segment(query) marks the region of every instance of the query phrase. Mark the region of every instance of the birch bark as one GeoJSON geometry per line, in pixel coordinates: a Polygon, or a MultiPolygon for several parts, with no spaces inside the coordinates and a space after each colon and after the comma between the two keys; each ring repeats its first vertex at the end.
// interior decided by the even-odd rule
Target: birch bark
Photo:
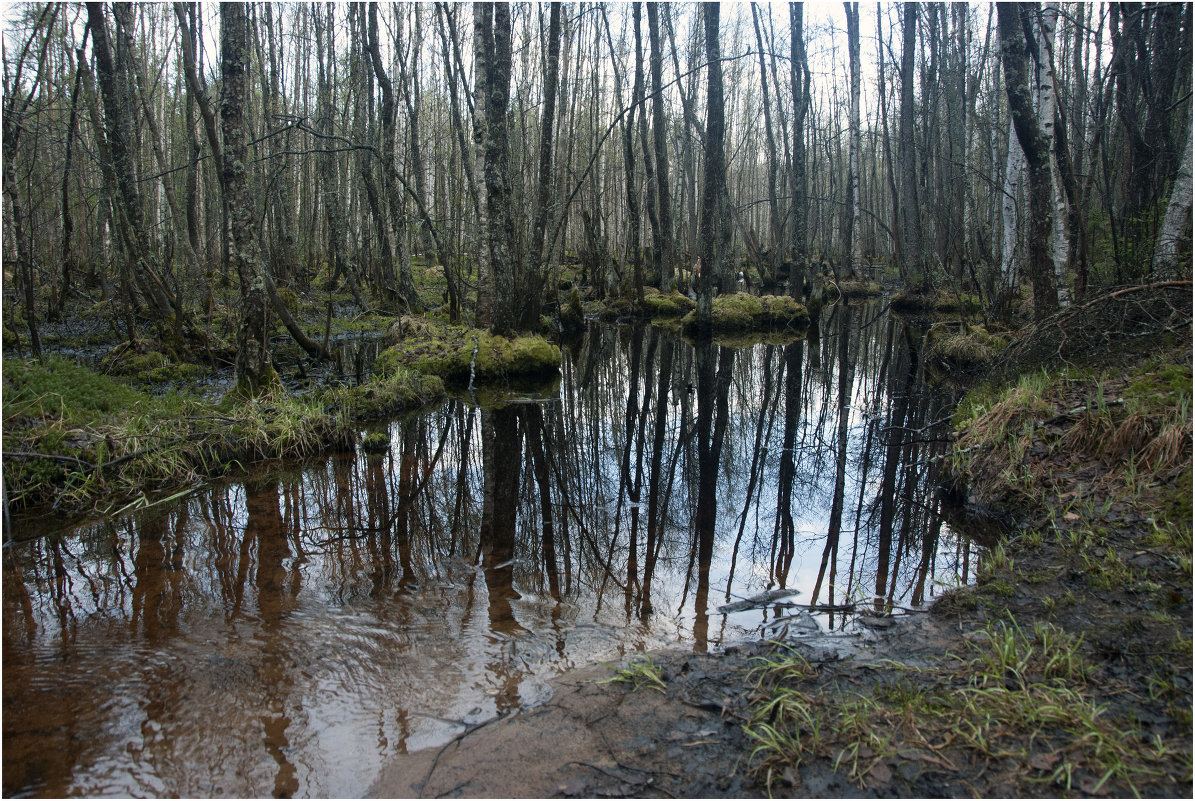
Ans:
{"type": "Polygon", "coordinates": [[[1178,242],[1185,232],[1188,236],[1191,230],[1189,222],[1192,203],[1192,131],[1189,123],[1183,157],[1173,185],[1167,211],[1157,238],[1152,265],[1152,276],[1156,281],[1178,277],[1178,242]]]}

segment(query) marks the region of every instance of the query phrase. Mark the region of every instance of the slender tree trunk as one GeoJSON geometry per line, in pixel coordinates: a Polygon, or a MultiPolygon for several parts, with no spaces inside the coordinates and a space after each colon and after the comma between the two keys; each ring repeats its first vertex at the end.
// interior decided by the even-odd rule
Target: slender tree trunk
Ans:
{"type": "Polygon", "coordinates": [[[277,377],[271,366],[268,343],[268,296],[266,276],[260,262],[257,225],[253,199],[248,142],[250,138],[246,110],[249,100],[249,74],[250,50],[247,5],[226,1],[220,6],[222,103],[221,116],[224,152],[222,181],[230,216],[231,241],[229,247],[232,266],[236,268],[241,287],[242,316],[237,338],[236,376],[235,393],[245,397],[255,397],[277,383],[277,377]]]}
{"type": "Polygon", "coordinates": [[[641,11],[642,3],[636,2],[634,20],[636,57],[636,85],[640,87],[637,113],[640,150],[643,156],[646,185],[646,199],[647,213],[652,232],[652,268],[655,282],[659,285],[661,272],[659,243],[661,239],[659,212],[658,208],[659,192],[657,186],[656,168],[653,145],[650,140],[644,84],[645,86],[641,11]]]}
{"type": "Polygon", "coordinates": [[[1070,247],[1067,222],[1070,214],[1057,156],[1056,141],[1061,132],[1056,132],[1057,100],[1053,62],[1054,40],[1059,8],[1058,3],[1046,3],[1033,13],[1031,30],[1036,40],[1031,46],[1031,52],[1034,56],[1034,85],[1038,124],[1049,143],[1050,151],[1051,195],[1052,209],[1051,254],[1059,304],[1064,307],[1070,303],[1069,277],[1069,265],[1070,247]]]}
{"type": "Polygon", "coordinates": [[[493,5],[476,1],[473,5],[474,23],[474,82],[473,101],[474,173],[478,184],[486,183],[485,196],[478,192],[476,249],[478,254],[477,301],[475,323],[478,328],[490,328],[493,316],[494,294],[493,258],[491,235],[489,185],[487,179],[487,149],[489,145],[487,95],[493,34],[493,5]]]}
{"type": "Polygon", "coordinates": [[[9,207],[11,214],[12,234],[17,246],[17,259],[27,328],[30,336],[31,353],[39,361],[43,360],[35,305],[36,289],[32,250],[25,220],[25,213],[16,180],[16,171],[11,165],[15,164],[19,135],[12,120],[14,115],[6,114],[4,120],[4,158],[7,166],[4,172],[4,188],[9,197],[9,207]]]}
{"type": "Polygon", "coordinates": [[[903,4],[904,11],[902,56],[899,149],[898,160],[901,170],[902,256],[908,278],[919,285],[926,279],[922,249],[921,213],[917,188],[917,156],[914,134],[914,70],[916,54],[918,3],[907,2],[903,4]]]}
{"type": "Polygon", "coordinates": [[[862,259],[861,235],[859,230],[860,216],[860,195],[859,190],[860,174],[861,131],[860,108],[861,74],[859,2],[848,2],[844,4],[847,21],[850,81],[849,158],[847,184],[847,223],[844,241],[848,272],[851,277],[855,278],[862,259]]]}
{"type": "Polygon", "coordinates": [[[901,197],[896,184],[896,167],[892,156],[890,132],[888,122],[888,94],[885,77],[886,71],[884,52],[886,47],[882,34],[882,24],[883,16],[880,4],[876,5],[876,22],[877,36],[876,47],[878,56],[877,70],[882,132],[883,156],[892,212],[890,216],[893,252],[901,279],[907,286],[910,282],[907,267],[903,237],[901,197]]]}
{"type": "Polygon", "coordinates": [[[633,10],[636,39],[635,68],[631,101],[624,124],[624,157],[629,233],[628,251],[633,271],[633,285],[636,302],[643,303],[643,279],[641,221],[638,186],[635,171],[635,140],[636,128],[635,115],[642,112],[644,79],[641,49],[638,45],[641,7],[639,3],[633,3],[633,10]]]}
{"type": "Polygon", "coordinates": [[[514,250],[515,243],[510,168],[510,151],[507,116],[512,65],[511,52],[512,33],[510,7],[504,4],[479,3],[475,12],[475,48],[485,53],[484,80],[478,80],[475,92],[484,97],[485,123],[483,146],[488,244],[493,275],[493,306],[491,310],[490,330],[495,334],[506,335],[512,334],[518,323],[520,299],[515,296],[520,272],[514,250]]]}
{"type": "MultiPolygon", "coordinates": [[[[382,126],[381,142],[383,169],[383,182],[396,246],[399,250],[399,263],[406,262],[409,268],[409,258],[406,258],[403,231],[403,196],[396,177],[397,167],[395,161],[396,135],[396,108],[392,84],[381,58],[377,14],[378,4],[368,4],[367,48],[374,74],[380,88],[381,102],[379,110],[382,126]]],[[[414,287],[407,287],[403,275],[391,272],[385,276],[382,295],[395,297],[409,309],[413,309],[414,287]]],[[[393,260],[390,265],[393,270],[393,260]]]]}
{"type": "MultiPolygon", "coordinates": [[[[158,274],[150,247],[148,228],[145,223],[135,164],[135,137],[133,116],[136,107],[134,98],[129,93],[131,77],[126,74],[131,57],[126,48],[120,48],[119,61],[113,59],[102,3],[88,3],[88,15],[93,43],[92,47],[97,69],[97,77],[103,97],[107,140],[123,218],[128,256],[137,273],[131,278],[142,286],[156,318],[163,320],[171,314],[174,301],[158,274]]],[[[113,10],[121,15],[118,19],[125,19],[131,11],[127,6],[119,5],[113,10]]]]}
{"type": "Polygon", "coordinates": [[[324,9],[317,5],[312,8],[315,29],[318,66],[316,128],[320,135],[316,163],[321,201],[328,227],[327,254],[329,265],[329,287],[341,278],[352,293],[357,304],[363,310],[369,307],[362,294],[356,269],[348,257],[346,234],[346,217],[341,195],[340,158],[333,140],[335,134],[333,88],[333,71],[336,60],[332,4],[327,4],[327,19],[324,9]]]}
{"type": "Polygon", "coordinates": [[[811,78],[806,52],[803,27],[803,3],[789,2],[791,37],[791,78],[794,114],[794,126],[792,144],[793,167],[792,172],[793,194],[792,209],[793,224],[792,235],[792,259],[794,264],[790,269],[790,293],[795,297],[811,292],[820,300],[820,284],[810,262],[807,231],[808,211],[808,188],[805,122],[810,103],[809,93],[811,78]]]}
{"type": "Polygon", "coordinates": [[[997,304],[997,314],[1002,314],[1008,302],[1018,286],[1019,278],[1017,266],[1016,252],[1019,238],[1018,210],[1025,170],[1025,161],[1024,154],[1017,139],[1014,127],[1010,120],[1008,133],[1007,160],[1003,186],[1001,207],[1002,213],[1002,246],[1000,266],[1000,289],[997,304]]]}
{"type": "MultiPolygon", "coordinates": [[[[400,80],[408,116],[409,164],[406,170],[413,178],[415,202],[421,210],[426,210],[425,169],[422,145],[420,139],[418,58],[412,60],[412,67],[408,76],[405,42],[400,41],[403,37],[403,18],[406,13],[406,6],[396,6],[397,23],[395,34],[394,47],[399,57],[400,80]]],[[[409,308],[418,312],[420,305],[413,278],[410,249],[407,245],[405,233],[406,218],[404,196],[396,192],[399,203],[396,211],[392,204],[392,214],[397,211],[395,229],[398,250],[399,289],[409,308]]],[[[433,232],[427,213],[422,213],[419,230],[420,247],[426,258],[431,255],[433,232]]],[[[417,24],[412,41],[412,47],[421,47],[422,27],[417,6],[415,10],[417,24]]],[[[392,148],[386,152],[394,168],[394,152],[392,148]]],[[[398,173],[393,173],[390,180],[396,180],[398,173]]],[[[390,136],[395,136],[393,126],[390,136]]]]}
{"type": "Polygon", "coordinates": [[[544,272],[549,254],[545,251],[546,235],[548,228],[552,187],[553,156],[555,148],[554,127],[556,119],[556,105],[559,71],[561,31],[561,4],[553,1],[550,10],[546,71],[544,82],[544,103],[541,120],[540,155],[533,239],[533,245],[530,251],[531,260],[527,268],[533,272],[544,272]]]}
{"type": "Polygon", "coordinates": [[[779,169],[779,159],[773,131],[772,110],[768,85],[764,46],[759,17],[761,12],[754,1],[751,6],[754,29],[758,52],[758,61],[764,119],[765,139],[767,150],[767,181],[770,239],[768,250],[769,256],[767,264],[762,265],[767,281],[775,282],[778,278],[779,258],[782,247],[782,223],[777,194],[777,177],[779,169]]]}
{"type": "Polygon", "coordinates": [[[700,222],[700,255],[701,263],[697,286],[698,301],[697,318],[699,326],[708,328],[712,320],[712,300],[715,282],[721,290],[725,281],[726,264],[730,255],[730,234],[724,148],[725,122],[723,80],[719,37],[720,11],[718,2],[704,2],[702,6],[705,29],[705,49],[708,73],[707,84],[704,184],[700,222]]]}
{"type": "Polygon", "coordinates": [[[667,132],[663,78],[663,49],[660,28],[658,5],[648,2],[647,9],[650,49],[650,66],[652,93],[652,128],[658,200],[659,230],[659,241],[655,244],[659,255],[661,289],[670,289],[675,287],[676,260],[673,233],[672,202],[667,143],[667,132]]]}
{"type": "MultiPolygon", "coordinates": [[[[71,289],[72,273],[75,258],[73,250],[73,242],[74,222],[71,210],[69,185],[72,173],[72,163],[73,145],[76,134],[78,102],[82,88],[83,68],[77,65],[71,97],[71,103],[66,135],[66,140],[61,191],[62,219],[62,267],[56,308],[52,310],[55,319],[60,318],[65,309],[67,297],[71,289]]],[[[88,28],[84,33],[84,45],[89,32],[88,28]]],[[[82,59],[81,52],[76,54],[77,59],[82,59]]]]}

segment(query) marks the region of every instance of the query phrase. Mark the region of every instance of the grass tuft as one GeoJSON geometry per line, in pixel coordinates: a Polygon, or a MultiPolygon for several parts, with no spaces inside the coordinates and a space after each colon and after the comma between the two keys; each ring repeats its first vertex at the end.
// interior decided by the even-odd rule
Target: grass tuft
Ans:
{"type": "Polygon", "coordinates": [[[667,687],[662,677],[661,671],[648,654],[643,654],[641,658],[629,660],[625,667],[615,668],[609,665],[603,664],[615,671],[615,675],[608,679],[597,682],[599,684],[624,683],[630,683],[634,692],[647,688],[665,692],[667,687]]]}

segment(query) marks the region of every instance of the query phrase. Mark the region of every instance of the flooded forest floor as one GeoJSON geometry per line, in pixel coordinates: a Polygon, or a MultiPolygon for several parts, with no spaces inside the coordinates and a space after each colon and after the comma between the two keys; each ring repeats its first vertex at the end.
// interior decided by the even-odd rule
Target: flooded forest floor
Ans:
{"type": "MultiPolygon", "coordinates": [[[[369,793],[384,797],[677,797],[1106,796],[1189,797],[1192,787],[1192,367],[1190,282],[1183,286],[1097,300],[1013,337],[985,384],[971,388],[954,414],[955,440],[948,454],[954,529],[989,546],[974,585],[949,592],[923,613],[862,615],[849,633],[729,646],[722,653],[659,652],[570,672],[553,682],[555,692],[547,703],[467,727],[444,746],[396,756],[385,766],[369,793]]],[[[28,487],[54,487],[54,494],[27,498],[69,509],[102,500],[148,504],[147,487],[165,493],[246,460],[351,446],[348,422],[417,406],[444,388],[400,364],[377,381],[235,408],[202,398],[164,399],[158,414],[124,420],[123,438],[87,433],[110,410],[151,394],[61,366],[54,385],[26,387],[37,403],[10,408],[22,373],[6,364],[6,471],[26,473],[28,487]],[[63,416],[72,392],[96,401],[77,420],[63,416]],[[161,459],[160,441],[185,443],[187,460],[161,459]],[[165,427],[189,417],[207,422],[197,430],[165,427]],[[162,472],[128,471],[140,458],[162,472]]],[[[123,354],[120,363],[139,373],[174,367],[161,355],[123,354]]],[[[307,379],[282,365],[287,386],[307,379]]]]}
{"type": "MultiPolygon", "coordinates": [[[[577,672],[557,680],[555,696],[544,706],[468,729],[443,747],[401,757],[386,768],[371,790],[375,796],[460,797],[733,797],[764,794],[795,797],[1086,796],[1189,797],[1192,785],[1191,339],[1187,304],[1184,326],[1079,355],[1057,351],[1066,364],[993,381],[968,393],[955,416],[957,439],[951,454],[958,527],[990,545],[975,585],[948,593],[923,614],[862,618],[855,635],[751,644],[713,654],[665,652],[577,672]]],[[[1042,329],[1026,335],[1049,339],[1058,333],[1042,329]]]]}

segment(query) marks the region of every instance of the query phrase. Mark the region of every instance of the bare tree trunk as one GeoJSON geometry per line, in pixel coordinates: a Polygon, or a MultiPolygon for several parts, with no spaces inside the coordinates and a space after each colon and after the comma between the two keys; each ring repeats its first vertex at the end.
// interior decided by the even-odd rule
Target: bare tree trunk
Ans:
{"type": "Polygon", "coordinates": [[[638,44],[641,7],[635,2],[633,9],[636,38],[635,68],[631,101],[624,124],[624,162],[626,174],[626,192],[629,223],[629,241],[628,250],[633,270],[633,285],[636,301],[643,303],[643,281],[641,221],[637,181],[635,175],[635,114],[642,114],[643,92],[643,78],[642,51],[638,44]]]}
{"type": "Polygon", "coordinates": [[[720,11],[718,2],[705,2],[702,6],[705,29],[705,49],[708,73],[707,86],[704,182],[700,222],[700,252],[701,264],[697,279],[697,321],[699,326],[708,328],[712,320],[712,303],[714,284],[722,288],[730,246],[730,224],[726,194],[726,176],[724,150],[725,121],[723,83],[719,36],[720,11]]]}
{"type": "Polygon", "coordinates": [[[638,127],[640,149],[643,155],[646,184],[646,203],[648,217],[652,232],[652,269],[655,281],[659,286],[661,272],[660,255],[661,227],[658,207],[659,193],[657,185],[656,168],[653,144],[649,138],[645,92],[644,86],[643,41],[641,27],[641,11],[642,3],[635,3],[634,23],[636,56],[636,84],[639,88],[638,127]]]}
{"type": "MultiPolygon", "coordinates": [[[[128,85],[132,78],[127,74],[131,57],[126,48],[119,48],[119,62],[113,59],[102,3],[88,3],[88,14],[97,69],[97,77],[103,97],[107,139],[121,210],[123,214],[127,253],[137,271],[132,277],[141,287],[152,307],[154,316],[163,321],[171,314],[174,301],[157,272],[149,243],[149,233],[145,223],[135,166],[135,139],[133,115],[136,107],[128,85]]],[[[117,5],[113,10],[123,19],[131,12],[128,6],[117,5]]]]}
{"type": "Polygon", "coordinates": [[[844,241],[848,272],[852,278],[857,277],[857,270],[862,260],[861,238],[859,234],[860,202],[859,194],[861,135],[860,106],[861,73],[859,7],[858,2],[845,2],[844,6],[847,21],[850,81],[849,158],[847,184],[847,223],[844,241]]]}
{"type": "Polygon", "coordinates": [[[36,290],[32,251],[23,208],[16,179],[15,160],[19,136],[14,121],[14,116],[11,112],[4,115],[4,155],[6,166],[4,173],[4,188],[9,197],[13,237],[17,246],[17,260],[25,310],[26,324],[29,332],[32,355],[41,362],[42,354],[35,304],[36,290]]]}
{"type": "Polygon", "coordinates": [[[245,5],[226,1],[220,8],[221,38],[221,76],[223,95],[221,114],[224,154],[222,180],[230,216],[231,241],[229,252],[241,284],[242,316],[237,338],[236,379],[234,392],[245,397],[255,397],[277,383],[277,377],[271,366],[268,343],[268,296],[266,275],[260,263],[257,224],[254,208],[248,145],[249,131],[245,113],[249,98],[249,23],[245,5]]]}
{"type": "Polygon", "coordinates": [[[475,324],[478,328],[489,328],[492,324],[494,296],[493,260],[489,214],[490,205],[487,176],[488,119],[486,89],[490,79],[488,75],[490,56],[488,52],[493,36],[493,6],[479,2],[473,4],[474,24],[474,82],[473,101],[474,173],[478,183],[486,183],[487,189],[484,198],[478,190],[476,250],[478,254],[477,305],[475,324]]]}
{"type": "Polygon", "coordinates": [[[773,133],[772,112],[768,86],[764,47],[759,18],[760,14],[757,4],[753,2],[751,6],[754,29],[758,51],[758,61],[764,118],[765,140],[767,148],[768,168],[767,184],[769,217],[769,226],[771,234],[768,263],[764,266],[766,279],[773,282],[778,279],[779,257],[783,246],[781,217],[777,195],[777,178],[779,162],[775,140],[773,133]]]}
{"type": "Polygon", "coordinates": [[[1038,124],[1050,145],[1051,196],[1053,215],[1051,238],[1051,253],[1059,303],[1062,307],[1070,304],[1070,296],[1068,275],[1070,249],[1067,226],[1069,211],[1056,154],[1056,136],[1057,99],[1053,62],[1054,38],[1059,10],[1059,3],[1047,3],[1034,13],[1031,29],[1036,40],[1031,44],[1030,51],[1035,58],[1034,85],[1038,124]]]}
{"type": "Polygon", "coordinates": [[[882,132],[883,156],[886,166],[885,170],[892,210],[891,227],[893,252],[902,282],[909,283],[903,238],[901,197],[896,184],[896,169],[892,155],[890,133],[888,123],[888,94],[885,77],[886,71],[884,53],[886,45],[882,35],[882,21],[883,17],[880,5],[877,1],[876,10],[877,52],[878,56],[877,70],[882,132]]]}
{"type": "MultiPolygon", "coordinates": [[[[409,259],[405,255],[405,243],[402,235],[403,217],[403,197],[396,178],[395,150],[396,144],[396,108],[392,84],[381,58],[376,4],[369,4],[367,27],[368,33],[366,46],[381,95],[381,104],[379,109],[382,125],[381,143],[383,168],[383,182],[396,246],[399,250],[399,263],[407,263],[409,272],[409,259]]],[[[388,284],[382,288],[384,294],[394,296],[409,309],[413,309],[414,288],[406,283],[404,273],[397,274],[389,273],[385,279],[388,284]]]]}
{"type": "Polygon", "coordinates": [[[511,28],[510,7],[504,4],[480,3],[475,8],[475,49],[484,53],[484,80],[479,79],[475,88],[476,94],[484,97],[485,124],[482,151],[486,189],[487,236],[493,277],[493,306],[491,310],[490,330],[495,334],[506,335],[513,333],[518,321],[519,300],[516,296],[518,268],[514,251],[514,228],[510,171],[510,150],[507,117],[512,63],[511,56],[511,28]]]}
{"type": "Polygon", "coordinates": [[[658,9],[656,3],[647,3],[647,9],[650,49],[650,67],[652,94],[652,128],[658,201],[659,235],[656,245],[660,269],[660,289],[670,289],[675,287],[675,246],[673,236],[672,203],[668,157],[664,91],[662,74],[663,62],[663,52],[658,9]]]}
{"type": "MultiPolygon", "coordinates": [[[[72,272],[74,265],[73,239],[74,223],[71,211],[69,190],[72,166],[73,143],[76,135],[78,102],[82,87],[83,67],[77,65],[71,97],[70,111],[66,135],[66,141],[61,190],[62,218],[62,267],[56,307],[50,311],[55,319],[60,318],[65,309],[66,301],[71,288],[72,272]]],[[[82,60],[81,48],[76,54],[77,60],[82,60]]],[[[84,46],[89,31],[84,31],[84,46]]],[[[8,160],[9,165],[15,163],[8,160]]]]}
{"type": "Polygon", "coordinates": [[[319,178],[321,200],[328,226],[328,240],[327,245],[330,270],[329,287],[341,277],[352,293],[357,304],[363,310],[369,307],[361,292],[360,284],[355,267],[348,258],[346,235],[346,219],[341,199],[339,158],[332,140],[335,133],[332,71],[336,61],[334,29],[332,22],[332,4],[327,4],[328,20],[324,18],[325,10],[316,5],[312,8],[316,38],[318,73],[316,127],[321,139],[315,161],[319,178]]]}
{"type": "Polygon", "coordinates": [[[900,126],[898,160],[901,170],[902,257],[908,279],[920,284],[927,280],[924,268],[925,261],[922,249],[921,213],[917,189],[916,152],[914,134],[914,71],[916,52],[917,18],[918,3],[906,2],[902,5],[904,10],[901,74],[900,126]]]}
{"type": "Polygon", "coordinates": [[[561,28],[561,3],[552,2],[550,12],[546,72],[544,80],[544,103],[541,120],[540,157],[533,238],[528,270],[544,272],[549,255],[545,250],[552,185],[553,156],[555,148],[554,127],[556,116],[556,105],[559,71],[561,28]]]}
{"type": "MultiPolygon", "coordinates": [[[[400,81],[408,114],[409,172],[413,177],[415,200],[420,209],[426,209],[425,168],[420,137],[417,59],[412,60],[411,74],[408,73],[405,45],[401,40],[403,27],[402,20],[406,12],[406,6],[395,6],[398,17],[394,45],[399,57],[400,81]]],[[[419,301],[413,279],[410,256],[402,227],[405,223],[404,203],[401,195],[395,194],[399,199],[395,227],[395,232],[399,248],[399,279],[400,293],[406,298],[408,306],[414,310],[419,310],[419,301]]],[[[426,257],[430,257],[433,235],[431,226],[426,214],[422,214],[419,232],[420,247],[426,257]]],[[[413,46],[419,47],[422,34],[419,12],[415,7],[417,25],[412,42],[413,46]]],[[[389,158],[394,159],[394,153],[391,149],[387,154],[389,158]]],[[[390,179],[395,180],[396,172],[390,179]]]]}
{"type": "Polygon", "coordinates": [[[1014,127],[1010,120],[1008,134],[1007,161],[1002,196],[1002,246],[1000,268],[1000,289],[997,304],[997,313],[1001,314],[1018,284],[1018,275],[1016,255],[1020,228],[1018,224],[1018,207],[1025,170],[1025,160],[1023,152],[1017,139],[1014,127]]]}
{"type": "Polygon", "coordinates": [[[790,292],[794,297],[805,294],[805,284],[820,300],[820,288],[810,262],[807,237],[808,198],[807,160],[805,138],[805,121],[809,106],[809,93],[811,77],[805,47],[803,25],[803,3],[789,2],[791,37],[791,78],[794,114],[794,126],[792,142],[793,167],[792,171],[793,195],[792,265],[789,276],[790,292]]]}
{"type": "Polygon", "coordinates": [[[1030,94],[1028,57],[1025,34],[1029,20],[1023,20],[1023,15],[1032,13],[1029,7],[1010,4],[999,4],[998,11],[1001,57],[1005,75],[1005,87],[1014,128],[1026,159],[1030,198],[1029,267],[1034,293],[1034,310],[1036,319],[1042,319],[1058,309],[1058,300],[1049,248],[1053,222],[1051,195],[1052,189],[1050,148],[1048,139],[1037,123],[1030,94]]]}

